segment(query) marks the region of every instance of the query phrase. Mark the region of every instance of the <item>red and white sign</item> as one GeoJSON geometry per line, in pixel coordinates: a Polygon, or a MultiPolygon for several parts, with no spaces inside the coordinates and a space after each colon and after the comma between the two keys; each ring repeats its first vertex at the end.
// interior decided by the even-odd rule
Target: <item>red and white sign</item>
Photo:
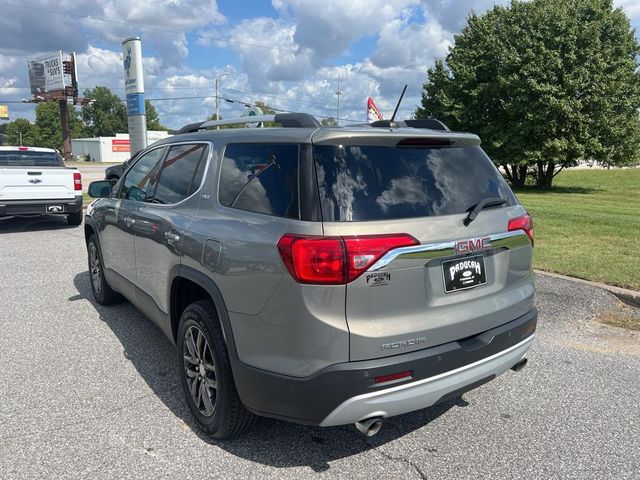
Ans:
{"type": "Polygon", "coordinates": [[[112,139],[112,152],[130,152],[130,140],[128,139],[112,139]]]}
{"type": "Polygon", "coordinates": [[[376,121],[383,120],[383,118],[380,112],[371,97],[368,97],[367,104],[367,119],[369,124],[376,121]]]}

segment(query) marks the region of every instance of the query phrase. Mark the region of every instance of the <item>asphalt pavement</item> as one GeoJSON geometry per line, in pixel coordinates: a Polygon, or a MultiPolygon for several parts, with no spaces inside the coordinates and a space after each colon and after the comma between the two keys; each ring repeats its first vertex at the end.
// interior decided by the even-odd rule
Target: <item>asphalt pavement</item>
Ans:
{"type": "Polygon", "coordinates": [[[537,338],[529,356],[529,365],[520,373],[508,373],[453,402],[387,420],[378,436],[366,439],[351,426],[322,429],[263,419],[248,434],[231,441],[209,441],[196,430],[179,387],[174,349],[157,328],[127,303],[105,308],[92,302],[82,227],[68,227],[63,218],[0,219],[0,479],[67,478],[345,478],[387,479],[396,478],[589,478],[640,479],[640,334],[599,324],[593,317],[622,307],[613,295],[595,287],[539,275],[537,301],[540,314],[537,338]]]}

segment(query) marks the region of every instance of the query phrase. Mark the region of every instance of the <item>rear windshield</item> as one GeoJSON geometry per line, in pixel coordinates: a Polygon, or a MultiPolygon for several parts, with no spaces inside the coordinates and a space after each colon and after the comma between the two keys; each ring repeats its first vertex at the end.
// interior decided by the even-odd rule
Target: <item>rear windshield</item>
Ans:
{"type": "Polygon", "coordinates": [[[53,152],[21,151],[0,151],[0,166],[19,166],[36,167],[59,166],[63,166],[61,158],[57,153],[53,152]]]}
{"type": "Polygon", "coordinates": [[[496,168],[479,146],[427,148],[405,148],[370,146],[350,146],[316,145],[314,149],[322,211],[324,221],[366,221],[459,214],[466,212],[481,200],[488,197],[499,197],[506,200],[506,205],[516,204],[514,195],[496,168]]]}

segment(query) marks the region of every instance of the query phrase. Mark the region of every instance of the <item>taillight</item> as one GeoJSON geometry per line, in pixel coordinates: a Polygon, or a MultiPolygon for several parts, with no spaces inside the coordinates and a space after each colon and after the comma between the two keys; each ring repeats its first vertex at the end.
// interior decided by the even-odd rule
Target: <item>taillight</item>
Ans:
{"type": "Polygon", "coordinates": [[[27,147],[18,147],[18,150],[21,151],[27,151],[30,149],[27,147]]]}
{"type": "Polygon", "coordinates": [[[508,223],[508,231],[524,230],[530,239],[533,247],[534,243],[533,223],[531,215],[527,213],[527,214],[514,218],[510,219],[508,223]]]}
{"type": "Polygon", "coordinates": [[[415,238],[407,234],[332,237],[288,235],[282,237],[278,243],[278,249],[285,266],[294,279],[300,283],[317,284],[346,284],[356,279],[387,252],[395,248],[420,244],[415,238]]]}
{"type": "Polygon", "coordinates": [[[79,191],[77,190],[82,190],[82,184],[81,175],[79,172],[75,172],[73,173],[74,185],[74,190],[79,191]]]}

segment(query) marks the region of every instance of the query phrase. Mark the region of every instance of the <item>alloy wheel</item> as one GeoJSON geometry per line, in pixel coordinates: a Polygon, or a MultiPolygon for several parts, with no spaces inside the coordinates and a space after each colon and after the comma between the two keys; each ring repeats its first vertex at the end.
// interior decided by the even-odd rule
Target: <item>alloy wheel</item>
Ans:
{"type": "Polygon", "coordinates": [[[193,325],[189,327],[184,337],[183,354],[183,363],[186,375],[186,380],[191,397],[198,410],[203,416],[208,417],[212,416],[215,410],[216,399],[217,395],[217,381],[216,368],[213,355],[204,333],[198,326],[193,325]]]}
{"type": "Polygon", "coordinates": [[[95,243],[90,243],[90,272],[93,288],[96,293],[100,293],[102,289],[101,267],[99,254],[95,243]]]}

